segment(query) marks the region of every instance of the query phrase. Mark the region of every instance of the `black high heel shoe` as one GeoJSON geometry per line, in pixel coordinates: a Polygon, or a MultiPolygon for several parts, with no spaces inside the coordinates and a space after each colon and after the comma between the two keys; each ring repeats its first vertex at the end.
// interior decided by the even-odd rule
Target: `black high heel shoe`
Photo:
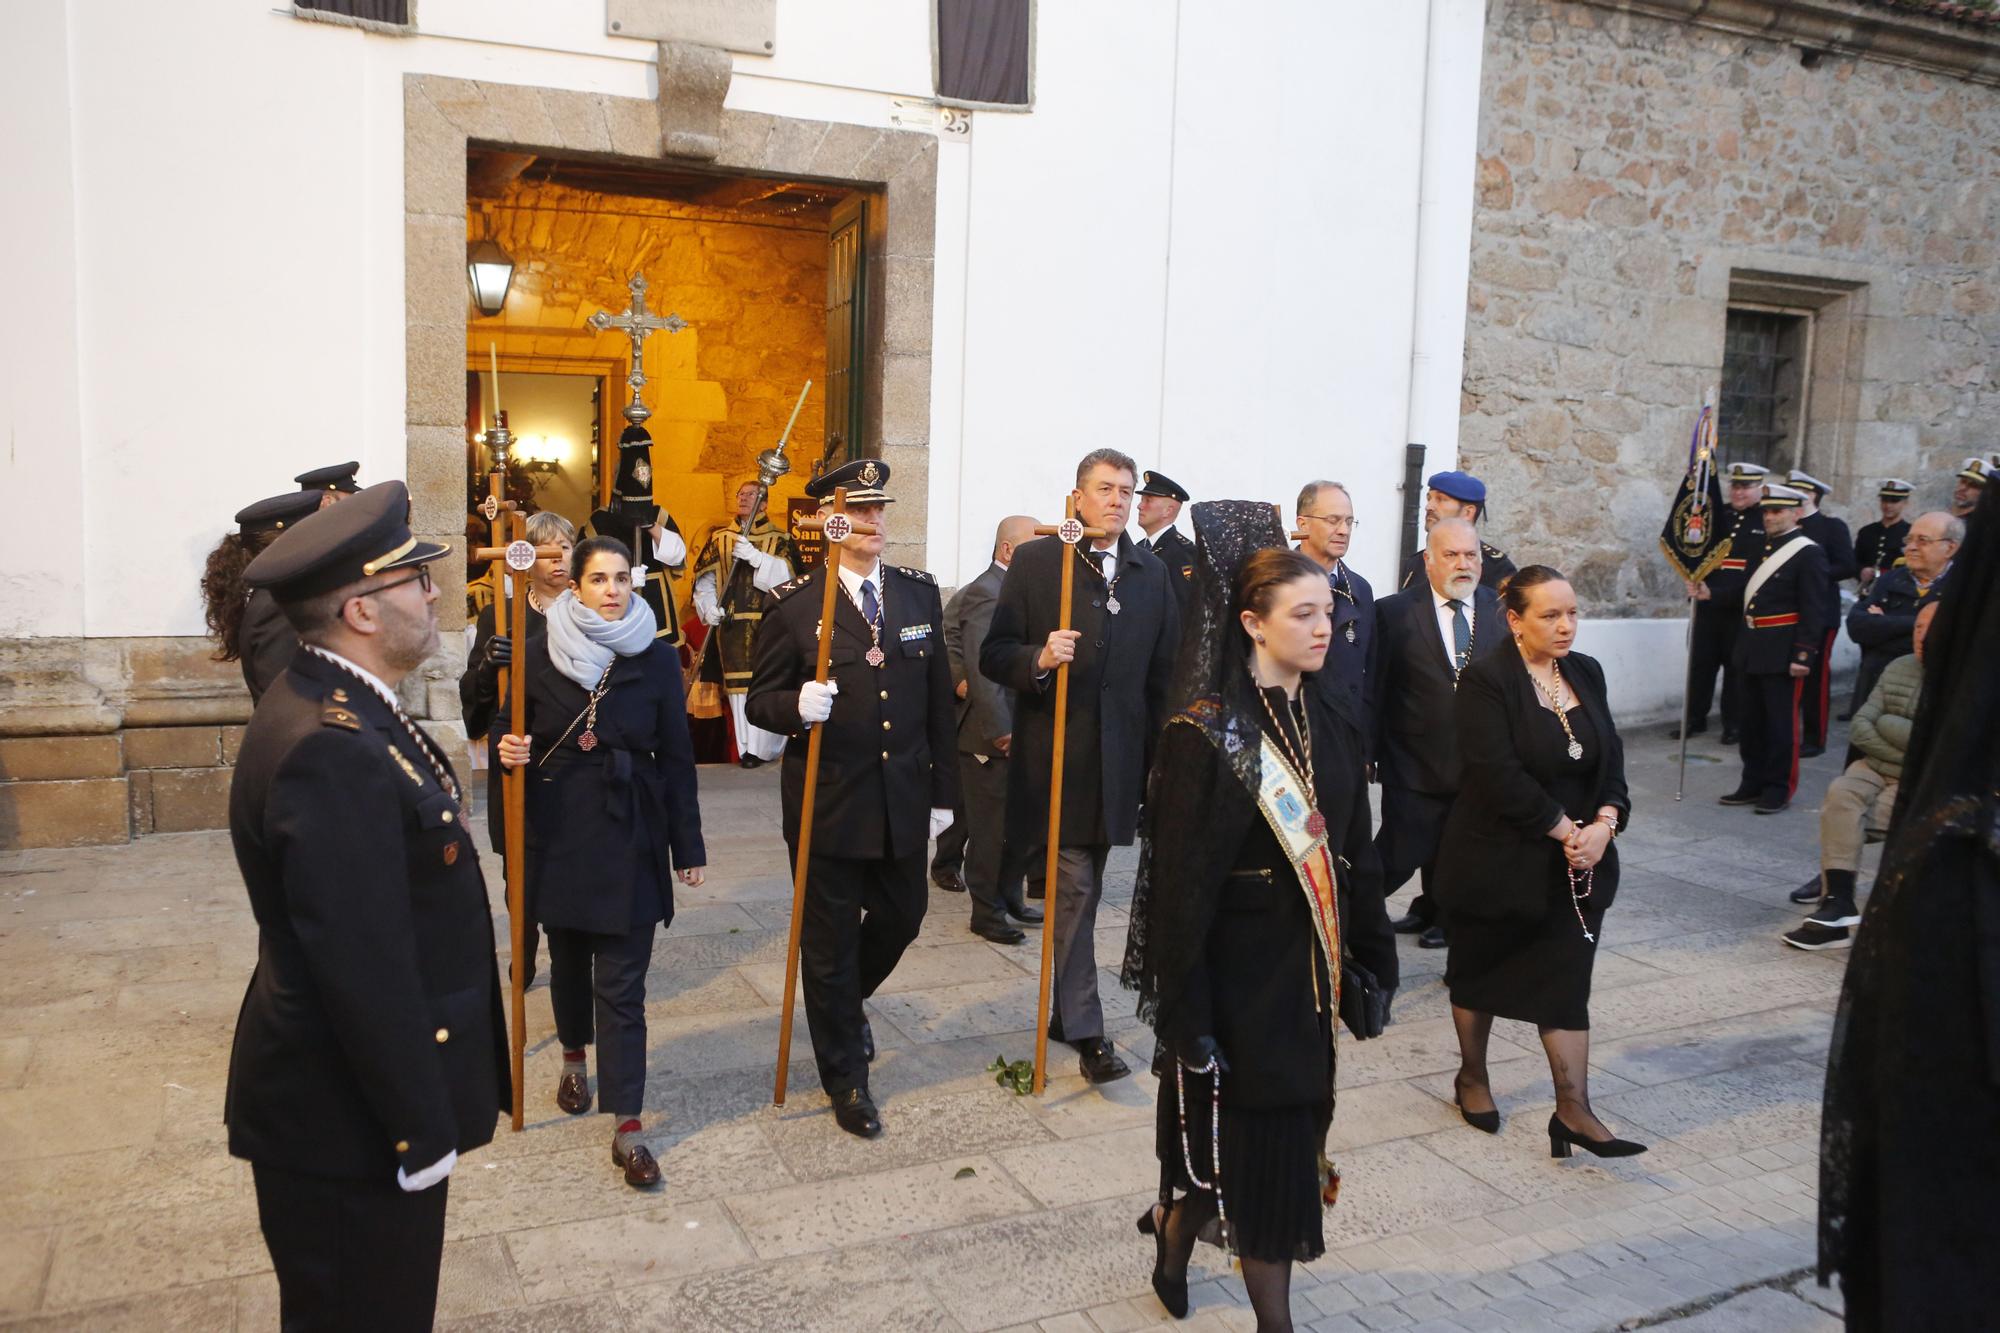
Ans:
{"type": "Polygon", "coordinates": [[[1162,1203],[1151,1206],[1136,1222],[1140,1233],[1154,1236],[1156,1243],[1156,1261],[1151,1280],[1153,1289],[1161,1303],[1175,1319],[1187,1318],[1189,1310],[1188,1284],[1185,1271],[1178,1280],[1168,1278],[1165,1269],[1166,1247],[1166,1221],[1171,1213],[1171,1205],[1162,1203]]]}
{"type": "Polygon", "coordinates": [[[1457,1079],[1454,1078],[1454,1104],[1460,1111],[1462,1117],[1469,1126],[1488,1134],[1497,1134],[1501,1125],[1501,1119],[1497,1108],[1481,1112],[1468,1111],[1463,1105],[1457,1079]]]}
{"type": "Polygon", "coordinates": [[[1646,1153],[1647,1145],[1615,1138],[1600,1141],[1588,1138],[1572,1130],[1560,1120],[1559,1115],[1552,1113],[1548,1128],[1552,1158],[1564,1159],[1570,1157],[1572,1146],[1581,1147],[1595,1156],[1602,1158],[1626,1157],[1646,1153]]]}

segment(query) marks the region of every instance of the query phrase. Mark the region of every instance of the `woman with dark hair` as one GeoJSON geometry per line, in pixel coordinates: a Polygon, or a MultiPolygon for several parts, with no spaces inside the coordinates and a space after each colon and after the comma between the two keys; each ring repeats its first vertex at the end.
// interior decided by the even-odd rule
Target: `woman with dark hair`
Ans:
{"type": "Polygon", "coordinates": [[[246,684],[256,702],[270,683],[286,668],[297,648],[297,638],[268,590],[251,591],[242,578],[250,562],[284,531],[319,508],[321,495],[315,491],[294,491],[263,499],[236,512],[237,532],[225,534],[207,558],[201,582],[206,624],[218,647],[212,657],[219,662],[240,661],[246,684]]]}
{"type": "Polygon", "coordinates": [[[1491,1134],[1501,1127],[1485,1061],[1494,1016],[1536,1024],[1549,1061],[1557,1102],[1547,1127],[1552,1156],[1565,1159],[1577,1145],[1598,1156],[1627,1156],[1646,1151],[1643,1145],[1615,1138],[1593,1113],[1588,1096],[1589,994],[1597,938],[1619,882],[1613,839],[1630,818],[1621,744],[1611,718],[1603,672],[1596,660],[1572,651],[1578,624],[1577,598],[1562,574],[1542,564],[1515,572],[1502,593],[1510,640],[1462,673],[1454,714],[1465,772],[1448,820],[1437,870],[1439,894],[1454,922],[1445,976],[1461,1053],[1455,1096],[1467,1124],[1491,1134]]]}
{"type": "Polygon", "coordinates": [[[659,1184],[659,1166],[640,1137],[646,1073],[645,980],[656,930],[674,917],[673,878],[692,888],[702,885],[706,859],[678,657],[672,645],[656,639],[654,614],[632,587],[630,551],[614,538],[592,537],[573,548],[569,587],[546,606],[546,631],[523,650],[529,735],[502,735],[498,755],[507,767],[529,766],[527,838],[527,908],[549,937],[551,1003],[564,1056],[555,1101],[568,1114],[583,1114],[592,1106],[584,1051],[596,1039],[599,1101],[614,1119],[612,1159],[636,1189],[659,1184]]]}
{"type": "MultiPolygon", "coordinates": [[[[1324,1253],[1322,1216],[1339,1183],[1324,1151],[1333,1108],[1336,1021],[1341,1008],[1343,895],[1379,894],[1359,736],[1302,679],[1322,665],[1332,636],[1332,593],[1322,568],[1288,548],[1270,505],[1226,500],[1195,505],[1195,582],[1179,657],[1176,710],[1159,741],[1123,976],[1157,1035],[1156,1071],[1161,1077],[1156,1146],[1162,1169],[1160,1199],[1137,1223],[1155,1238],[1154,1290],[1175,1318],[1187,1314],[1187,1268],[1196,1240],[1208,1227],[1239,1259],[1260,1331],[1290,1330],[1290,1265],[1324,1253]]],[[[1384,923],[1376,948],[1394,948],[1384,923]]]]}

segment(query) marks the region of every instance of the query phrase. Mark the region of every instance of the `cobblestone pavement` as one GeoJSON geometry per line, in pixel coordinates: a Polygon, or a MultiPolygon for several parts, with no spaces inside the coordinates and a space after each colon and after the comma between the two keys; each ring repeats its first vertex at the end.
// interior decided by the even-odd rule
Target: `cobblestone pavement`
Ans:
{"type": "MultiPolygon", "coordinates": [[[[1061,1046],[1045,1098],[1014,1097],[983,1071],[994,1056],[1028,1057],[1039,943],[996,948],[968,934],[965,899],[937,892],[922,937],[872,1006],[886,1137],[868,1144],[838,1133],[818,1094],[801,1019],[788,1106],[769,1106],[790,888],[776,829],[776,773],[703,770],[711,878],[657,943],[649,990],[648,1123],[667,1187],[643,1196],[616,1180],[602,1117],[564,1118],[552,1105],[558,1062],[545,987],[530,991],[529,1126],[464,1159],[453,1178],[439,1320],[451,1328],[1130,1330],[1163,1324],[1201,1333],[1254,1326],[1237,1281],[1204,1248],[1191,1319],[1173,1326],[1149,1292],[1150,1243],[1132,1225],[1154,1189],[1151,1077],[1089,1089],[1061,1046]]],[[[1533,1029],[1497,1024],[1492,1067],[1506,1125],[1496,1138],[1463,1127],[1449,1102],[1456,1056],[1438,954],[1405,946],[1406,987],[1383,1040],[1343,1044],[1333,1145],[1346,1187],[1327,1224],[1328,1254],[1296,1277],[1298,1325],[1315,1329],[1591,1329],[1677,1318],[1690,1329],[1827,1327],[1838,1299],[1797,1280],[1812,1260],[1817,1127],[1824,1052],[1846,955],[1788,951],[1776,938],[1796,917],[1783,895],[1815,871],[1816,809],[1839,752],[1807,765],[1797,806],[1776,819],[1714,805],[1736,770],[1710,736],[1695,746],[1685,803],[1674,804],[1671,747],[1655,726],[1628,737],[1636,810],[1596,972],[1592,1082],[1597,1109],[1616,1130],[1653,1146],[1638,1159],[1551,1161],[1542,1132],[1553,1096],[1533,1029]]],[[[32,1328],[273,1329],[277,1306],[245,1165],[226,1156],[219,1114],[229,1039],[256,939],[224,834],[191,834],[110,849],[0,854],[0,1321],[32,1328]]],[[[1097,944],[1114,1035],[1141,1067],[1151,1048],[1115,978],[1134,857],[1115,856],[1097,944]]]]}

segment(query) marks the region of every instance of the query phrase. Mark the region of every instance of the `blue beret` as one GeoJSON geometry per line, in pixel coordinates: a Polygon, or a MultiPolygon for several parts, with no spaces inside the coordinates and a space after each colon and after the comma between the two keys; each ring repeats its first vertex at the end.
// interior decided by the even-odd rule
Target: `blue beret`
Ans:
{"type": "Polygon", "coordinates": [[[1479,479],[1464,471],[1443,471],[1434,474],[1427,480],[1428,487],[1461,502],[1484,504],[1486,500],[1486,488],[1479,479]]]}

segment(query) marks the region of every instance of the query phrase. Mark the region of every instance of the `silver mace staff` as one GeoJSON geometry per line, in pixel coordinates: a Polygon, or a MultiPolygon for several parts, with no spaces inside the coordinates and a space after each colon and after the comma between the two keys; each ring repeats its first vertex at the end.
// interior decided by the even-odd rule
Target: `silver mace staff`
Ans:
{"type": "MultiPolygon", "coordinates": [[[[770,486],[781,476],[791,471],[785,451],[789,438],[813,382],[807,379],[778,443],[771,449],[760,452],[756,459],[758,470],[756,495],[739,528],[740,534],[747,538],[759,511],[767,505],[770,486]]],[[[723,569],[719,574],[716,594],[719,602],[726,592],[738,558],[732,544],[723,569]]]]}

